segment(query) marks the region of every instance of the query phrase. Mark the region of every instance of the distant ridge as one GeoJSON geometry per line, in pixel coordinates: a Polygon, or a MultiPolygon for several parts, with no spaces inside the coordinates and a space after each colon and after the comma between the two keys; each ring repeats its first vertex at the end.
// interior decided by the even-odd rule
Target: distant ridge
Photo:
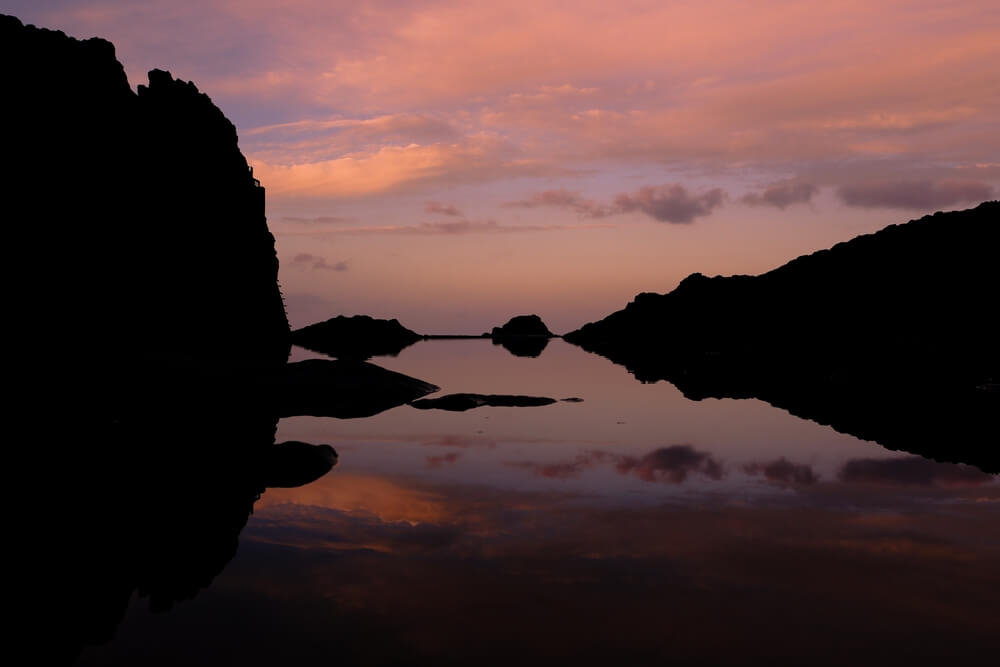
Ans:
{"type": "Polygon", "coordinates": [[[1000,202],[989,201],[969,210],[935,214],[878,231],[796,259],[760,276],[708,277],[693,273],[668,294],[641,293],[626,308],[563,336],[568,341],[625,366],[641,381],[669,380],[690,398],[720,397],[757,398],[861,438],[946,460],[962,460],[996,473],[1000,468],[1000,353],[998,319],[1000,296],[1000,202]]]}

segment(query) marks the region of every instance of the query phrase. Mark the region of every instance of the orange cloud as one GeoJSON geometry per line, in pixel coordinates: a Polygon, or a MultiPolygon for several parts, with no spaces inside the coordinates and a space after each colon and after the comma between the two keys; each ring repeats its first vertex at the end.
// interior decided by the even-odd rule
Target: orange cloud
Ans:
{"type": "MultiPolygon", "coordinates": [[[[968,0],[947,5],[899,0],[825,3],[785,0],[763,3],[722,0],[692,4],[627,0],[611,10],[603,0],[490,4],[454,0],[344,3],[303,0],[278,6],[261,0],[206,0],[195,6],[152,0],[139,11],[127,0],[106,0],[86,7],[25,5],[26,17],[84,36],[100,34],[113,40],[132,78],[153,66],[168,66],[213,96],[240,127],[242,144],[275,203],[297,198],[349,198],[420,189],[423,199],[445,198],[440,189],[528,176],[576,175],[594,169],[613,177],[638,166],[662,179],[663,164],[683,173],[669,180],[682,182],[699,170],[771,169],[764,182],[821,168],[826,177],[811,184],[836,187],[850,182],[860,163],[896,157],[902,170],[993,163],[1000,152],[1000,95],[995,64],[1000,58],[1000,22],[993,0],[968,0]]],[[[536,189],[555,192],[562,184],[549,183],[536,189]]]]}

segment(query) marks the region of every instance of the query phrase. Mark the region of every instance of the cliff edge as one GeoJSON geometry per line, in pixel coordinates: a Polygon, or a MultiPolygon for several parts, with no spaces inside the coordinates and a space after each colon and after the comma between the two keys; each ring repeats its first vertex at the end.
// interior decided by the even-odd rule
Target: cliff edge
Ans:
{"type": "Polygon", "coordinates": [[[174,79],[167,71],[152,70],[148,84],[132,91],[112,44],[102,39],[77,40],[59,32],[24,25],[12,16],[0,16],[0,52],[5,102],[0,108],[5,152],[0,179],[8,222],[9,287],[27,347],[104,357],[128,355],[200,359],[227,357],[255,362],[282,362],[287,358],[289,329],[277,280],[278,261],[264,214],[264,193],[238,147],[235,127],[195,84],[174,79]]]}

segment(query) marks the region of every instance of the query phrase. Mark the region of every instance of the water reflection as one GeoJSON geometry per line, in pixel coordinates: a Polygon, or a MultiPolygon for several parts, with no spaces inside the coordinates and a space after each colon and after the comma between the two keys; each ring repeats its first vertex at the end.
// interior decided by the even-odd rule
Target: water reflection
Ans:
{"type": "MultiPolygon", "coordinates": [[[[240,537],[239,552],[220,574],[219,558],[196,579],[212,586],[167,616],[149,614],[143,605],[129,606],[114,642],[85,650],[80,664],[316,664],[498,664],[502,663],[733,664],[949,663],[978,664],[992,653],[999,619],[994,598],[1000,578],[1000,482],[972,467],[937,463],[863,442],[754,401],[686,401],[672,386],[636,384],[623,370],[556,340],[537,358],[514,358],[485,341],[429,341],[375,363],[440,385],[441,391],[582,396],[586,401],[529,408],[484,408],[457,413],[400,406],[367,419],[287,418],[277,424],[277,439],[332,443],[341,456],[336,471],[300,488],[270,489],[258,499],[240,537]]],[[[254,497],[225,493],[231,502],[243,497],[240,513],[219,511],[197,486],[181,500],[167,473],[158,493],[170,498],[148,530],[184,545],[210,539],[178,531],[199,512],[229,517],[230,547],[254,497]]],[[[215,470],[222,487],[247,477],[215,470]]]]}
{"type": "Polygon", "coordinates": [[[229,382],[210,372],[177,368],[126,380],[68,404],[49,432],[46,503],[29,505],[24,512],[32,524],[45,527],[41,541],[31,543],[32,569],[39,569],[37,598],[47,605],[43,617],[46,640],[36,647],[41,665],[70,663],[85,646],[111,641],[133,596],[144,598],[153,612],[170,611],[178,602],[194,600],[220,574],[236,553],[239,536],[260,497],[270,487],[294,488],[322,477],[337,463],[332,447],[296,441],[274,444],[279,412],[273,401],[245,381],[229,382]]]}

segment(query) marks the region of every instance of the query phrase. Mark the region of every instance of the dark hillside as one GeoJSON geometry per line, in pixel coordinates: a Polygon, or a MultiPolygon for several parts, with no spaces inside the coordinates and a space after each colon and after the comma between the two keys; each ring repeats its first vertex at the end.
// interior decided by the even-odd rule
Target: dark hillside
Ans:
{"type": "Polygon", "coordinates": [[[693,273],[668,294],[641,293],[626,308],[566,335],[565,339],[623,365],[641,381],[669,380],[691,398],[717,397],[758,398],[859,437],[945,459],[973,462],[993,471],[1000,469],[997,383],[1000,379],[1000,347],[997,343],[1000,231],[1000,202],[993,201],[969,210],[936,214],[879,231],[794,260],[760,276],[707,277],[693,273]]]}

